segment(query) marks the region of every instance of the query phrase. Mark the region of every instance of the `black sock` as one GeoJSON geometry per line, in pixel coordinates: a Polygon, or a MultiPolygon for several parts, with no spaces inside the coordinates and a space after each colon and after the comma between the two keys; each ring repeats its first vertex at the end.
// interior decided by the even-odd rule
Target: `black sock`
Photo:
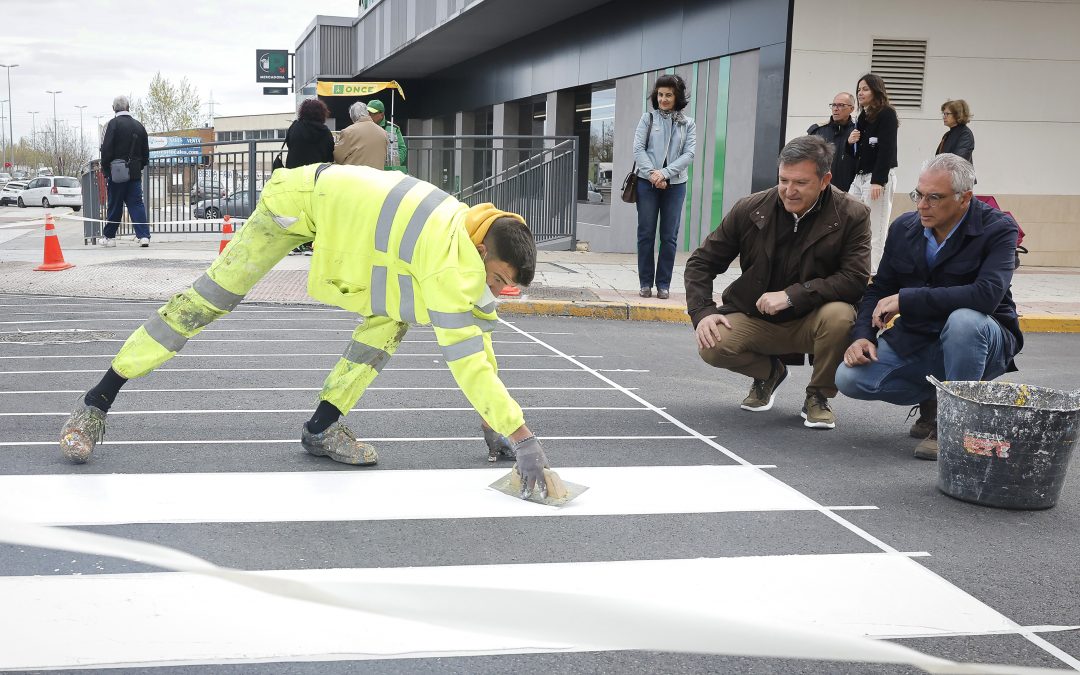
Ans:
{"type": "Polygon", "coordinates": [[[342,413],[332,404],[324,400],[319,404],[310,420],[306,423],[306,427],[310,433],[317,434],[322,433],[340,418],[342,413]]]}
{"type": "Polygon", "coordinates": [[[127,381],[127,380],[110,368],[97,385],[88,391],[84,398],[85,404],[98,408],[106,412],[108,412],[120,389],[127,381]]]}

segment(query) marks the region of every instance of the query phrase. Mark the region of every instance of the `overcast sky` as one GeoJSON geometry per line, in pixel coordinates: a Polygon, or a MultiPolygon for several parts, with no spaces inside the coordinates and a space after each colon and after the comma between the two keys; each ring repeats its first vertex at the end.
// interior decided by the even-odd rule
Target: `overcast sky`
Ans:
{"type": "MultiPolygon", "coordinates": [[[[102,123],[112,116],[111,101],[118,94],[144,95],[156,71],[176,82],[186,75],[205,104],[213,93],[215,115],[235,115],[292,111],[293,96],[263,96],[262,85],[255,82],[255,50],[275,48],[293,50],[300,35],[317,14],[356,17],[358,0],[188,0],[184,2],[153,0],[0,0],[0,64],[20,64],[10,71],[15,139],[31,133],[31,111],[37,111],[37,128],[53,123],[53,98],[46,90],[61,90],[55,99],[58,123],[79,126],[79,105],[84,105],[84,134],[96,140],[95,115],[104,115],[102,123]]],[[[8,98],[6,69],[0,68],[0,100],[8,98]]]]}

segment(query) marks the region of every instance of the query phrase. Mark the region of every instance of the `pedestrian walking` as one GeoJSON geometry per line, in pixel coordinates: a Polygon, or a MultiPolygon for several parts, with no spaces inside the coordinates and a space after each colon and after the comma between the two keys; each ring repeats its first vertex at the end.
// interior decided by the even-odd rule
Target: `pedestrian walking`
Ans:
{"type": "Polygon", "coordinates": [[[129,97],[121,95],[114,99],[112,105],[114,117],[106,126],[101,145],[101,170],[106,174],[107,202],[106,222],[102,232],[101,246],[106,247],[116,247],[116,235],[126,205],[136,237],[141,247],[148,247],[150,243],[150,231],[144,199],[141,179],[142,171],[149,163],[148,135],[144,126],[131,115],[129,97]]]}
{"type": "Polygon", "coordinates": [[[651,297],[654,282],[659,299],[668,299],[685,196],[689,168],[693,161],[696,144],[696,126],[694,120],[683,113],[688,103],[686,87],[680,75],[664,75],[658,77],[648,99],[653,109],[643,114],[635,130],[634,155],[637,169],[637,212],[638,220],[637,243],[640,297],[651,297]],[[660,239],[659,254],[654,254],[658,227],[660,239]]]}
{"type": "Polygon", "coordinates": [[[106,417],[121,387],[130,379],[145,376],[172,358],[207,325],[231,312],[253,286],[294,246],[314,240],[317,244],[308,279],[309,294],[322,302],[357,313],[363,317],[344,353],[325,381],[315,413],[300,431],[300,445],[310,454],[353,465],[373,465],[379,459],[375,448],[360,439],[340,418],[349,412],[396,350],[411,324],[431,324],[444,358],[459,387],[480,415],[488,451],[516,457],[525,498],[534,488],[547,497],[543,469],[548,465],[540,443],[525,424],[523,413],[499,378],[490,335],[496,324],[495,297],[505,286],[528,286],[535,274],[536,244],[522,217],[485,204],[469,207],[426,182],[402,174],[363,167],[323,164],[274,171],[251,218],[205,273],[189,289],[174,296],[128,338],[99,383],[86,393],[62,429],[60,444],[65,457],[85,463],[104,436],[106,417]]]}

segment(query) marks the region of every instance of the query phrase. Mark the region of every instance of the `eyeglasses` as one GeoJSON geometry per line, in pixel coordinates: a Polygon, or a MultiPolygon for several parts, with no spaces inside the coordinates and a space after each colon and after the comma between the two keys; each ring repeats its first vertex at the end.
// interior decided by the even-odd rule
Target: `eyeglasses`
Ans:
{"type": "Polygon", "coordinates": [[[955,115],[951,112],[949,111],[944,111],[943,110],[942,117],[950,117],[955,115]]]}
{"type": "Polygon", "coordinates": [[[934,208],[943,200],[950,196],[960,195],[960,192],[954,192],[950,194],[936,194],[938,193],[923,194],[916,189],[911,191],[908,196],[917,207],[924,198],[930,208],[934,208]]]}
{"type": "Polygon", "coordinates": [[[853,107],[851,104],[841,103],[840,104],[836,103],[832,103],[827,105],[831,109],[840,109],[848,107],[853,107]]]}

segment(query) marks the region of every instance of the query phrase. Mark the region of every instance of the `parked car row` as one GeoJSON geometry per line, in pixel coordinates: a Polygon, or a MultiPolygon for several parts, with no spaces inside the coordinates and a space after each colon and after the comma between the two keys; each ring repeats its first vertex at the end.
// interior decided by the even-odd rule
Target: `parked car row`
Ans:
{"type": "Polygon", "coordinates": [[[9,180],[0,191],[0,206],[15,204],[22,208],[29,206],[40,206],[47,208],[58,206],[69,206],[78,212],[83,204],[80,181],[72,176],[38,176],[27,181],[9,180]]]}

